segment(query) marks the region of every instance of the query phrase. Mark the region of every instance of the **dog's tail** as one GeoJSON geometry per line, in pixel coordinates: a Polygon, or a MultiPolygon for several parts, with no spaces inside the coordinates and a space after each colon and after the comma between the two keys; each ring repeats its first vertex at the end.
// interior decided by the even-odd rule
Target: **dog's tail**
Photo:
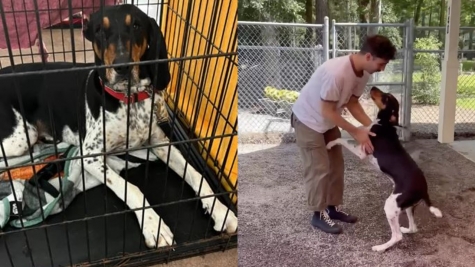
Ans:
{"type": "Polygon", "coordinates": [[[442,212],[437,208],[433,206],[432,205],[431,201],[428,195],[426,195],[423,200],[429,208],[429,211],[433,214],[438,218],[441,218],[442,216],[442,212]]]}

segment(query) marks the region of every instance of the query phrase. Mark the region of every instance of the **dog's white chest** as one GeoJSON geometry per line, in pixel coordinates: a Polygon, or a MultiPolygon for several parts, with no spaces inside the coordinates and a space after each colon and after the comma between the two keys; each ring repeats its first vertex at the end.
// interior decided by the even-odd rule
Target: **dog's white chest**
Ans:
{"type": "Polygon", "coordinates": [[[377,158],[376,158],[373,156],[371,156],[369,160],[370,163],[379,171],[381,171],[381,169],[378,162],[377,158]]]}
{"type": "Polygon", "coordinates": [[[126,104],[124,108],[120,109],[118,119],[116,123],[120,125],[121,136],[119,136],[119,139],[123,140],[123,144],[125,147],[125,142],[127,138],[127,128],[129,132],[128,139],[129,143],[129,147],[134,147],[143,143],[149,138],[150,130],[150,121],[152,118],[152,125],[154,125],[156,121],[155,114],[151,105],[151,101],[150,100],[146,101],[143,101],[130,106],[130,110],[128,112],[126,104]],[[129,118],[129,121],[126,119],[129,118]]]}
{"type": "MultiPolygon", "coordinates": [[[[150,131],[150,121],[152,118],[152,126],[156,124],[157,119],[153,107],[152,109],[151,101],[147,99],[141,102],[130,104],[130,109],[127,108],[127,104],[123,104],[116,112],[105,112],[106,151],[135,147],[139,146],[146,142],[154,130],[150,131]]],[[[88,133],[93,131],[97,132],[95,129],[99,130],[101,136],[97,136],[97,140],[102,140],[102,135],[103,121],[102,110],[97,120],[92,117],[88,111],[87,121],[88,133]]]]}

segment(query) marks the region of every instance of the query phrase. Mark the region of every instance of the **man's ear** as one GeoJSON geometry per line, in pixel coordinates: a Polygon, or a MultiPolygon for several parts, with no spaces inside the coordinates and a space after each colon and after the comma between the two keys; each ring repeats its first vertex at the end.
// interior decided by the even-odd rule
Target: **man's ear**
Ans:
{"type": "MultiPolygon", "coordinates": [[[[155,19],[149,18],[150,25],[148,35],[148,48],[144,55],[144,60],[168,59],[167,49],[164,37],[155,19]]],[[[155,89],[159,90],[163,90],[167,87],[170,80],[171,79],[169,70],[168,61],[166,62],[154,63],[145,65],[149,76],[155,89]]]]}
{"type": "Polygon", "coordinates": [[[367,53],[363,56],[365,56],[366,61],[370,61],[372,59],[372,55],[369,53],[367,53]]]}

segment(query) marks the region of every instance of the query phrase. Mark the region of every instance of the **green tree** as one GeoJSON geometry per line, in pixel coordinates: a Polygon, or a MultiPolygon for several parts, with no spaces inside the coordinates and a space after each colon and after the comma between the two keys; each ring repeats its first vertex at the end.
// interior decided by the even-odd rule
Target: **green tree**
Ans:
{"type": "MultiPolygon", "coordinates": [[[[418,71],[413,76],[413,91],[412,93],[414,101],[421,104],[426,104],[435,105],[439,103],[440,85],[441,77],[440,73],[439,58],[440,57],[438,53],[416,53],[414,63],[415,67],[418,71]]],[[[437,50],[442,47],[442,43],[438,40],[436,36],[432,35],[428,37],[417,38],[414,43],[414,48],[421,50],[437,50]]]]}
{"type": "Polygon", "coordinates": [[[305,10],[305,0],[238,0],[238,19],[241,21],[264,21],[287,22],[305,22],[304,18],[305,10]]]}

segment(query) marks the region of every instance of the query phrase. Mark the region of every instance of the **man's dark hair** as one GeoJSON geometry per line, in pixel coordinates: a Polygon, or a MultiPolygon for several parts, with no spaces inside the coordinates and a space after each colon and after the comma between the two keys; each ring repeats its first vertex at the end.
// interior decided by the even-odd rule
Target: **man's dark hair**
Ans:
{"type": "Polygon", "coordinates": [[[386,36],[380,35],[371,35],[366,38],[359,52],[362,54],[370,53],[373,57],[377,57],[386,60],[395,60],[396,48],[392,43],[386,36]]]}

